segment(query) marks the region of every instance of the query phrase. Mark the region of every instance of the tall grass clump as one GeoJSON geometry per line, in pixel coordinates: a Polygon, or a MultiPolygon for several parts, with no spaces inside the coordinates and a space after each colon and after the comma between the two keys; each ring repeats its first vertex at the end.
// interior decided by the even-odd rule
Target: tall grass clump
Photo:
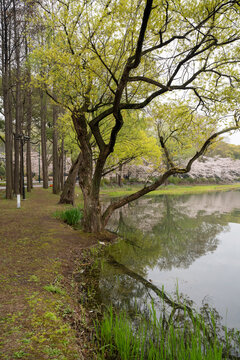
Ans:
{"type": "Polygon", "coordinates": [[[83,217],[83,212],[80,208],[76,207],[73,207],[63,211],[58,211],[53,215],[66,223],[71,226],[75,226],[75,225],[79,224],[83,217]]]}
{"type": "Polygon", "coordinates": [[[172,322],[171,316],[166,320],[165,316],[161,315],[158,319],[153,305],[150,316],[137,321],[133,320],[123,311],[118,314],[114,313],[112,306],[104,313],[102,319],[97,321],[95,325],[98,353],[98,359],[118,360],[213,360],[228,359],[230,354],[226,352],[227,333],[224,340],[219,340],[214,327],[214,318],[211,326],[205,323],[201,315],[195,314],[191,320],[187,315],[184,321],[182,317],[172,322]]]}

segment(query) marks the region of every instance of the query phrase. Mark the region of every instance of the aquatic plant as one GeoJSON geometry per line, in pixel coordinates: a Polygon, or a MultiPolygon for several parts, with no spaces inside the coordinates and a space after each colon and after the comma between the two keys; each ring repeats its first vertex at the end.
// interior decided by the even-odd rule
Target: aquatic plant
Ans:
{"type": "Polygon", "coordinates": [[[184,313],[184,319],[181,315],[173,320],[172,313],[166,318],[164,313],[158,319],[156,313],[153,303],[152,305],[149,318],[141,317],[141,321],[133,321],[125,311],[120,311],[117,315],[111,307],[104,313],[102,319],[95,322],[96,335],[99,359],[144,360],[166,360],[171,359],[186,360],[215,360],[232,358],[233,347],[228,345],[233,342],[233,336],[232,338],[226,330],[224,339],[220,339],[215,324],[214,315],[211,316],[211,324],[206,324],[201,314],[195,314],[194,318],[190,319],[185,308],[184,313]]]}

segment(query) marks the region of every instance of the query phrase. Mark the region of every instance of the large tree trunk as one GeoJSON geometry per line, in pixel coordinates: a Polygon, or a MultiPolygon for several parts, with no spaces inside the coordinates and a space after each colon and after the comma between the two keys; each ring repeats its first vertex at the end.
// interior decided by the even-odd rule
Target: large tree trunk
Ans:
{"type": "Polygon", "coordinates": [[[7,6],[4,0],[1,3],[1,22],[2,30],[1,34],[2,50],[2,85],[3,99],[3,103],[5,122],[5,147],[6,169],[6,199],[12,199],[13,195],[13,188],[12,157],[12,144],[13,146],[12,137],[12,119],[11,112],[10,89],[10,59],[9,55],[10,51],[9,32],[10,32],[8,19],[7,12],[7,6]]]}
{"type": "Polygon", "coordinates": [[[91,163],[91,155],[89,152],[87,157],[86,152],[84,156],[82,153],[82,160],[79,166],[79,184],[82,191],[84,203],[83,231],[88,232],[92,232],[99,233],[103,231],[104,229],[101,211],[101,207],[99,197],[100,189],[100,185],[101,175],[92,177],[92,168],[87,164],[91,163]]]}
{"type": "Polygon", "coordinates": [[[58,194],[60,191],[60,172],[59,165],[58,146],[58,139],[57,120],[58,116],[57,107],[56,105],[53,105],[53,192],[54,194],[58,194]]]}
{"type": "Polygon", "coordinates": [[[43,188],[47,189],[48,187],[48,171],[47,152],[47,141],[46,128],[47,112],[47,108],[46,93],[42,90],[40,90],[40,102],[41,108],[40,112],[41,122],[41,139],[42,159],[42,163],[43,183],[43,188]]]}
{"type": "Polygon", "coordinates": [[[61,194],[59,203],[62,204],[69,204],[74,205],[74,201],[75,189],[77,175],[78,173],[81,160],[81,152],[78,157],[74,163],[72,165],[67,179],[64,185],[62,194],[61,194]]]}
{"type": "Polygon", "coordinates": [[[81,153],[81,159],[79,167],[79,184],[81,188],[83,196],[84,202],[84,207],[83,228],[85,232],[92,232],[99,233],[104,229],[103,224],[101,213],[101,208],[99,199],[100,185],[101,178],[105,161],[105,155],[103,151],[101,153],[95,167],[93,172],[93,157],[91,145],[90,141],[91,135],[88,131],[87,122],[84,113],[81,109],[76,109],[72,114],[73,121],[78,137],[80,143],[81,153]]]}
{"type": "Polygon", "coordinates": [[[99,198],[100,197],[95,197],[91,194],[93,193],[88,194],[88,191],[84,192],[83,196],[84,200],[84,211],[83,226],[83,230],[86,232],[90,232],[99,233],[103,231],[104,229],[104,225],[102,220],[101,209],[99,198]]]}

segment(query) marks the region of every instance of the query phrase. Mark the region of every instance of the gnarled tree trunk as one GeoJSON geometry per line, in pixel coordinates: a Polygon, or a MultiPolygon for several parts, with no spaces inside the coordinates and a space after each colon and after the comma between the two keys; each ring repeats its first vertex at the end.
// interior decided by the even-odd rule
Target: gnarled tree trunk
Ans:
{"type": "Polygon", "coordinates": [[[83,228],[85,232],[94,232],[98,233],[104,230],[101,212],[101,207],[99,199],[99,195],[101,175],[98,182],[95,178],[95,182],[92,178],[91,165],[88,169],[88,162],[92,159],[89,152],[89,157],[85,156],[84,158],[82,155],[82,160],[79,167],[79,184],[82,191],[84,203],[84,209],[83,228]]]}

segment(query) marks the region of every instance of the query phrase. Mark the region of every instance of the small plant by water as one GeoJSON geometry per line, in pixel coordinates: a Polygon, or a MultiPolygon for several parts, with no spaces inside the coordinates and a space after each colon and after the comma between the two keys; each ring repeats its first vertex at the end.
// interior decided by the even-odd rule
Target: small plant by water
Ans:
{"type": "Polygon", "coordinates": [[[58,211],[53,215],[66,223],[71,226],[74,226],[79,224],[83,216],[83,210],[77,207],[73,207],[71,208],[67,208],[69,209],[62,211],[58,211]]]}
{"type": "Polygon", "coordinates": [[[162,314],[158,320],[153,304],[150,317],[145,318],[141,318],[141,321],[134,322],[123,310],[116,314],[111,306],[103,315],[103,318],[95,323],[98,352],[98,359],[118,360],[167,360],[171,359],[184,360],[216,360],[232,358],[229,348],[225,345],[232,341],[226,331],[225,338],[220,340],[215,327],[213,317],[211,326],[205,323],[201,315],[196,314],[194,318],[190,322],[187,316],[184,320],[180,316],[178,321],[172,322],[171,318],[167,319],[162,314]]]}

